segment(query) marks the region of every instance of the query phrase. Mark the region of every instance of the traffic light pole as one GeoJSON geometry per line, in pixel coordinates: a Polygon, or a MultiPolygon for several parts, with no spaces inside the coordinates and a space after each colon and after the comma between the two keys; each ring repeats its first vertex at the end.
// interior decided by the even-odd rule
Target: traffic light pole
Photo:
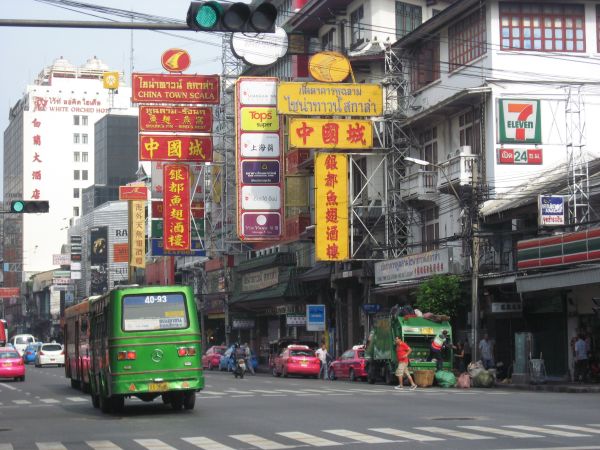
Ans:
{"type": "Polygon", "coordinates": [[[5,27],[39,27],[62,28],[86,28],[109,29],[127,29],[154,30],[177,31],[191,31],[185,22],[180,24],[172,23],[126,22],[94,21],[74,21],[52,20],[6,19],[0,19],[0,26],[5,27]]]}

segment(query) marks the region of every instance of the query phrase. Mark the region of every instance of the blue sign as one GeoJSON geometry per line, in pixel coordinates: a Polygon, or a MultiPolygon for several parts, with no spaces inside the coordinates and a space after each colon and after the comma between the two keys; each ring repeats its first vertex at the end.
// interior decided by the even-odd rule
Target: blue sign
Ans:
{"type": "Polygon", "coordinates": [[[192,239],[191,244],[191,250],[187,251],[164,251],[163,243],[163,239],[159,239],[153,238],[151,241],[151,252],[152,256],[205,256],[205,251],[202,244],[202,240],[192,239]]]}
{"type": "Polygon", "coordinates": [[[381,308],[381,304],[370,303],[366,303],[368,304],[363,304],[362,307],[363,311],[368,314],[374,314],[379,312],[381,308]]]}
{"type": "Polygon", "coordinates": [[[307,312],[306,327],[307,331],[325,331],[325,319],[326,315],[325,310],[325,305],[307,305],[307,312]]]}

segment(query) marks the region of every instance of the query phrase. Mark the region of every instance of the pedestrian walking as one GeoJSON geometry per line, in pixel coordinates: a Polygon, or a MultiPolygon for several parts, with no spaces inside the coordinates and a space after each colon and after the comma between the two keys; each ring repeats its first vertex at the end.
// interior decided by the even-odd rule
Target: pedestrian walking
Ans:
{"type": "Polygon", "coordinates": [[[398,364],[395,374],[398,378],[400,384],[393,389],[403,390],[403,379],[405,375],[407,377],[411,385],[409,390],[413,390],[417,388],[417,386],[412,377],[408,369],[409,361],[409,356],[412,351],[411,347],[398,336],[395,339],[396,353],[398,364]]]}
{"type": "Polygon", "coordinates": [[[442,352],[449,343],[448,330],[443,329],[440,333],[435,336],[431,343],[430,348],[430,353],[426,361],[436,360],[436,370],[439,371],[443,369],[443,359],[442,352]]]}
{"type": "Polygon", "coordinates": [[[478,348],[480,352],[480,356],[484,366],[486,370],[494,367],[493,346],[493,342],[489,339],[489,335],[485,332],[483,339],[479,343],[478,348]]]}
{"type": "Polygon", "coordinates": [[[254,374],[255,376],[254,366],[253,368],[252,359],[252,353],[248,344],[249,343],[245,343],[244,345],[245,359],[244,357],[246,364],[247,368],[253,376],[254,374]]]}
{"type": "Polygon", "coordinates": [[[318,378],[321,378],[322,375],[325,381],[328,377],[328,360],[330,357],[327,351],[326,344],[323,342],[320,348],[316,352],[316,354],[319,359],[321,363],[320,370],[318,378]]]}
{"type": "Polygon", "coordinates": [[[577,341],[575,343],[575,381],[579,381],[583,382],[587,381],[588,363],[588,348],[583,334],[579,334],[577,341]]]}
{"type": "Polygon", "coordinates": [[[465,351],[464,346],[462,342],[460,342],[455,346],[453,346],[455,353],[454,351],[455,366],[459,373],[459,374],[465,372],[466,365],[465,364],[465,351]]]}

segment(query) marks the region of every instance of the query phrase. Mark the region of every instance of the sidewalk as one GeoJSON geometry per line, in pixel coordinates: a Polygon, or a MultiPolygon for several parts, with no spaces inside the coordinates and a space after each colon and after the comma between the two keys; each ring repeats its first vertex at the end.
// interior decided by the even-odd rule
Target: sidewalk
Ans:
{"type": "Polygon", "coordinates": [[[591,384],[548,381],[548,382],[541,384],[512,384],[496,383],[494,387],[502,389],[524,390],[535,391],[557,392],[564,393],[600,393],[600,384],[591,384]]]}

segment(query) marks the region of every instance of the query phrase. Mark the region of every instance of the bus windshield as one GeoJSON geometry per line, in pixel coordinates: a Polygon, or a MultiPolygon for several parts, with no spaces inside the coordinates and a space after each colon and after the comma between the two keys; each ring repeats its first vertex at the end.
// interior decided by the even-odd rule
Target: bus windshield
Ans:
{"type": "Polygon", "coordinates": [[[123,321],[122,325],[123,331],[148,331],[174,329],[187,329],[189,325],[184,295],[180,293],[173,294],[127,295],[123,297],[123,321]]]}

